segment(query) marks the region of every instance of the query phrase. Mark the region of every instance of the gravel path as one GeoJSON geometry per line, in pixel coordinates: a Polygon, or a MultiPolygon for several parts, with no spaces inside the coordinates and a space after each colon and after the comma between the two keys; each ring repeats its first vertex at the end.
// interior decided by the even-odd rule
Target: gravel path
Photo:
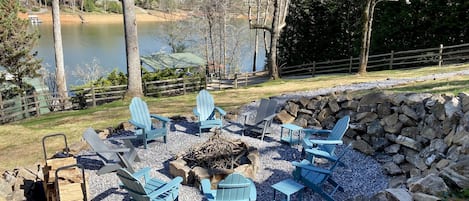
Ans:
{"type": "MultiPolygon", "coordinates": [[[[258,139],[240,135],[241,131],[239,123],[227,123],[222,135],[228,138],[238,138],[250,145],[258,148],[260,152],[261,166],[255,180],[259,201],[273,201],[273,189],[269,186],[286,178],[292,178],[293,167],[291,161],[301,161],[301,146],[290,146],[279,142],[280,125],[274,124],[274,134],[268,136],[262,142],[258,139]]],[[[166,145],[161,139],[151,142],[146,150],[139,147],[138,152],[142,162],[136,163],[135,169],[146,167],[151,167],[153,176],[166,181],[170,181],[169,163],[176,154],[186,150],[192,145],[204,142],[211,136],[211,132],[204,133],[199,137],[194,135],[198,130],[195,123],[189,120],[172,121],[166,145]]],[[[360,195],[370,196],[387,187],[389,179],[384,173],[379,163],[374,159],[354,150],[350,150],[344,157],[342,161],[348,166],[347,168],[339,166],[333,176],[335,180],[346,190],[335,194],[336,200],[344,200],[360,195]]],[[[96,156],[85,152],[78,161],[85,164],[89,177],[88,184],[91,198],[95,201],[102,200],[131,200],[125,191],[118,188],[119,180],[114,173],[97,176],[96,171],[99,167],[99,161],[96,156]]],[[[469,75],[469,69],[457,72],[441,74],[409,79],[391,79],[369,83],[362,83],[304,92],[290,93],[275,97],[282,104],[287,100],[306,96],[311,97],[337,91],[370,89],[376,87],[388,87],[409,82],[444,78],[462,74],[469,75]]],[[[180,201],[193,201],[204,200],[199,190],[193,187],[183,185],[180,191],[180,201]]],[[[244,106],[241,110],[240,114],[248,114],[253,118],[258,101],[244,106]]],[[[321,197],[309,189],[304,194],[304,200],[319,201],[321,197]]],[[[342,151],[344,147],[339,147],[338,152],[342,151]]]]}

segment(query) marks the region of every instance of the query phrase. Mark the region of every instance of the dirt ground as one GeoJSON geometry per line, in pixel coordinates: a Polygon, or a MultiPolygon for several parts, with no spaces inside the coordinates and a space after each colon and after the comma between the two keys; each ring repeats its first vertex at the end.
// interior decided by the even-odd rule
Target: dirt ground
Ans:
{"type": "MultiPolygon", "coordinates": [[[[61,24],[70,23],[123,23],[123,14],[93,14],[85,13],[85,14],[77,12],[78,13],[61,13],[60,18],[61,24]]],[[[148,12],[137,12],[136,15],[137,22],[151,22],[174,21],[184,19],[188,17],[187,13],[177,12],[168,13],[156,11],[150,11],[148,12]]],[[[19,14],[20,18],[27,19],[29,15],[35,15],[44,23],[52,23],[52,15],[51,11],[46,11],[39,13],[23,13],[19,14]]]]}

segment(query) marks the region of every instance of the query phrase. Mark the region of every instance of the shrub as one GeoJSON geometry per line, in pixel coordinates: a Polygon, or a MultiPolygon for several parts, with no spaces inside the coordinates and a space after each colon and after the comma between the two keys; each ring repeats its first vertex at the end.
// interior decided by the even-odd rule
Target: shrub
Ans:
{"type": "Polygon", "coordinates": [[[122,4],[117,2],[112,1],[114,2],[109,2],[109,3],[107,7],[107,11],[113,13],[121,14],[123,13],[122,4]]]}

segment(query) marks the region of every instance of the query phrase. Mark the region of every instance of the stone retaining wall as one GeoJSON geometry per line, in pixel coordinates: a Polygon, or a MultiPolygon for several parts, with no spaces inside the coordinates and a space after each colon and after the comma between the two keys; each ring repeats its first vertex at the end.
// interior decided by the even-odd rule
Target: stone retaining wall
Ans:
{"type": "Polygon", "coordinates": [[[284,107],[278,114],[276,118],[282,123],[294,123],[303,127],[317,127],[331,129],[338,119],[346,115],[351,115],[350,127],[343,139],[347,143],[352,143],[354,148],[366,154],[374,156],[382,165],[384,171],[392,178],[389,184],[389,189],[384,190],[373,197],[372,200],[440,200],[439,196],[451,189],[469,189],[469,94],[461,93],[456,96],[448,95],[437,95],[425,93],[395,93],[373,92],[355,98],[348,92],[338,94],[333,94],[287,101],[284,107]]]}

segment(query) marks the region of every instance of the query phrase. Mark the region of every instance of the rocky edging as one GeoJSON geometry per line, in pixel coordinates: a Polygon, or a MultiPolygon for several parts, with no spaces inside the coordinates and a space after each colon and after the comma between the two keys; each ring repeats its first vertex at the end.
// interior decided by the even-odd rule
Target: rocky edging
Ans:
{"type": "Polygon", "coordinates": [[[452,190],[469,189],[469,94],[461,93],[456,96],[448,95],[437,95],[425,93],[394,93],[374,92],[358,97],[352,97],[347,91],[309,98],[304,97],[294,100],[288,100],[283,108],[276,117],[281,123],[294,123],[303,127],[317,127],[331,129],[338,119],[346,115],[351,115],[351,125],[344,138],[347,143],[351,143],[355,149],[372,156],[380,162],[384,171],[392,177],[387,188],[368,199],[358,195],[355,200],[442,200],[443,196],[452,190]]]}

